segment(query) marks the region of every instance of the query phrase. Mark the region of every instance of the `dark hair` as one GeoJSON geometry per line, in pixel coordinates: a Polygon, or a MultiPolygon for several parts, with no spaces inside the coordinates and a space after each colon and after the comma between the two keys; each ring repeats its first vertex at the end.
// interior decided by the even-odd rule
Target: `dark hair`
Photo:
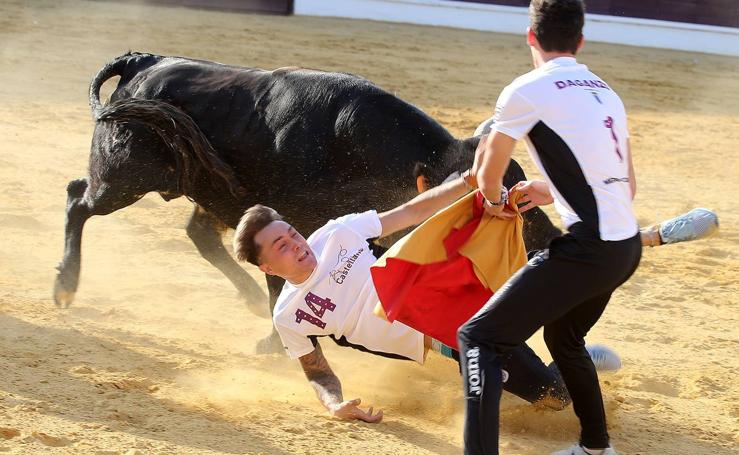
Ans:
{"type": "Polygon", "coordinates": [[[529,8],[530,26],[543,50],[549,52],[567,52],[576,53],[581,39],[584,23],[585,3],[581,0],[531,0],[529,8]]]}
{"type": "Polygon", "coordinates": [[[237,225],[233,240],[233,247],[236,258],[240,261],[246,261],[255,265],[259,265],[259,258],[261,247],[253,240],[258,233],[273,221],[281,221],[282,219],[278,212],[269,207],[257,204],[246,210],[237,225]]]}

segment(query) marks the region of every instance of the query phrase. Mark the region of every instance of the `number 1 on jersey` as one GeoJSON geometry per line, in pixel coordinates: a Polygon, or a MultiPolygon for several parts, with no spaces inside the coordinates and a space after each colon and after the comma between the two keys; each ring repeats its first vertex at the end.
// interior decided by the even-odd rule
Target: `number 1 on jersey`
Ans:
{"type": "Polygon", "coordinates": [[[615,133],[614,126],[614,121],[611,116],[607,116],[604,122],[605,127],[610,130],[612,138],[615,144],[615,151],[618,156],[620,161],[623,162],[623,157],[620,151],[619,147],[618,138],[615,133]]]}

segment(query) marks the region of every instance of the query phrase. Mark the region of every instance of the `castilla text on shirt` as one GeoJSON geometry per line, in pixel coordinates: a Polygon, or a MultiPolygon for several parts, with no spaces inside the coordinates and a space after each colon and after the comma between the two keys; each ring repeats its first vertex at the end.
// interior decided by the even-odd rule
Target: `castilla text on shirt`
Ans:
{"type": "Polygon", "coordinates": [[[341,264],[341,266],[330,273],[330,277],[338,284],[342,284],[351,269],[353,265],[359,257],[363,252],[365,248],[361,248],[352,255],[348,257],[344,257],[340,256],[337,262],[341,264]]]}

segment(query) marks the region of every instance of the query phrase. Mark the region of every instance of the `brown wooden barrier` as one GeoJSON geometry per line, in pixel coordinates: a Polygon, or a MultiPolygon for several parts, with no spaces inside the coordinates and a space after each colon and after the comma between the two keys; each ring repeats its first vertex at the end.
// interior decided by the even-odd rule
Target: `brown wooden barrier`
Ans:
{"type": "Polygon", "coordinates": [[[127,3],[144,3],[157,5],[178,6],[194,8],[211,9],[242,12],[254,12],[276,14],[291,14],[293,11],[293,0],[112,0],[127,3]]]}
{"type": "MultiPolygon", "coordinates": [[[[611,16],[641,18],[710,25],[733,27],[739,27],[739,0],[585,0],[588,13],[611,15],[611,16]]],[[[451,0],[458,1],[513,6],[529,6],[529,0],[451,0]]]]}

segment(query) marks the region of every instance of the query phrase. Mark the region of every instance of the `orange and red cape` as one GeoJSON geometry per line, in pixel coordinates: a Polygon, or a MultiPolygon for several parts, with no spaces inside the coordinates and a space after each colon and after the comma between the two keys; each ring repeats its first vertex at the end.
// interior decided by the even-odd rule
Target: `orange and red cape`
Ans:
{"type": "Polygon", "coordinates": [[[390,321],[399,321],[453,348],[457,348],[456,330],[481,308],[497,289],[516,271],[526,263],[526,253],[522,235],[522,219],[513,199],[509,204],[518,214],[513,220],[497,219],[484,212],[482,194],[476,190],[439,212],[396,243],[371,267],[372,279],[380,300],[374,312],[390,321]]]}

